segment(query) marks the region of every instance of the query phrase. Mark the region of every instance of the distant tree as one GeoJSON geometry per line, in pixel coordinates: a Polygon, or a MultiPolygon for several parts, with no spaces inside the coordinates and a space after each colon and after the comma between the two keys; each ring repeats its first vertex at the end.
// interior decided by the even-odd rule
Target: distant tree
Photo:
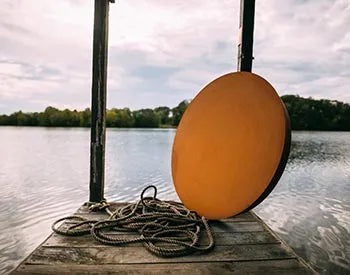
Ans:
{"type": "Polygon", "coordinates": [[[0,125],[7,125],[7,116],[5,115],[0,115],[0,125]]]}
{"type": "Polygon", "coordinates": [[[112,109],[107,111],[106,118],[106,126],[109,127],[133,127],[135,123],[135,120],[132,113],[129,108],[118,109],[114,108],[112,109]]]}
{"type": "Polygon", "coordinates": [[[177,127],[183,115],[189,104],[189,101],[187,100],[183,100],[185,101],[180,102],[178,106],[174,107],[172,110],[172,124],[177,127]]]}
{"type": "Polygon", "coordinates": [[[38,121],[39,113],[37,112],[33,112],[35,113],[27,113],[25,114],[31,116],[31,126],[38,126],[38,121]]]}
{"type": "Polygon", "coordinates": [[[113,110],[107,110],[106,115],[106,127],[117,127],[115,126],[116,124],[117,116],[116,109],[111,109],[113,110]]]}
{"type": "Polygon", "coordinates": [[[135,123],[135,119],[133,115],[133,114],[129,108],[122,108],[124,109],[119,109],[117,113],[117,126],[120,127],[134,127],[135,123]]]}
{"type": "Polygon", "coordinates": [[[59,120],[57,115],[58,109],[50,106],[44,110],[44,112],[39,115],[39,125],[42,126],[59,126],[61,125],[56,125],[61,123],[59,120]]]}
{"type": "Polygon", "coordinates": [[[21,111],[20,111],[13,114],[15,117],[16,121],[16,125],[23,126],[30,126],[32,122],[32,119],[30,114],[26,114],[21,111]]]}
{"type": "Polygon", "coordinates": [[[281,97],[284,102],[290,116],[292,129],[297,130],[350,130],[350,105],[337,101],[333,101],[325,99],[317,100],[310,98],[303,98],[297,95],[285,95],[281,97]]]}
{"type": "Polygon", "coordinates": [[[84,127],[90,127],[91,125],[91,112],[90,108],[86,108],[86,109],[80,112],[79,113],[79,126],[84,127]]]}
{"type": "Polygon", "coordinates": [[[5,115],[0,115],[0,125],[13,125],[15,124],[11,124],[9,116],[5,115]]]}
{"type": "Polygon", "coordinates": [[[135,119],[135,127],[144,127],[155,128],[160,126],[160,116],[155,112],[151,109],[140,109],[142,110],[133,111],[133,115],[135,119]]]}
{"type": "Polygon", "coordinates": [[[160,119],[161,126],[162,125],[171,125],[171,121],[172,123],[170,116],[171,109],[170,108],[165,106],[161,106],[154,109],[154,112],[159,115],[160,119]]]}

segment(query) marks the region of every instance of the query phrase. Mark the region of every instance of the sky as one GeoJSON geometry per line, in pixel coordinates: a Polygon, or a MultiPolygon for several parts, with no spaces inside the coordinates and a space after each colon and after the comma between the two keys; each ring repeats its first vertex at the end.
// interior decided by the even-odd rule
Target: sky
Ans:
{"type": "MultiPolygon", "coordinates": [[[[108,80],[107,107],[128,107],[132,109],[149,108],[160,106],[174,107],[182,100],[192,98],[207,84],[221,75],[236,70],[239,15],[239,0],[118,0],[110,6],[108,80]]],[[[91,105],[92,44],[94,0],[0,0],[0,113],[8,114],[20,110],[27,112],[42,111],[48,106],[81,110],[91,105]]],[[[254,39],[254,55],[253,72],[259,74],[271,83],[280,95],[295,94],[306,97],[334,99],[350,103],[350,0],[257,0],[254,39]]]]}

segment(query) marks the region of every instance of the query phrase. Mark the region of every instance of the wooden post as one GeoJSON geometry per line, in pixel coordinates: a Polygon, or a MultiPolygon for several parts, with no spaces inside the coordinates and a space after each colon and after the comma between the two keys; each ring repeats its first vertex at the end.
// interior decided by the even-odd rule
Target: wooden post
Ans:
{"type": "Polygon", "coordinates": [[[90,202],[100,202],[104,197],[104,180],[105,158],[105,134],[106,130],[105,126],[106,106],[106,95],[107,73],[108,41],[109,4],[110,0],[95,0],[94,21],[93,48],[92,100],[91,109],[92,113],[91,124],[91,136],[90,159],[90,202]]]}
{"type": "Polygon", "coordinates": [[[254,24],[255,4],[255,0],[241,0],[240,13],[240,24],[239,35],[238,56],[238,60],[237,71],[244,71],[251,72],[252,70],[253,50],[253,40],[254,24]]]}

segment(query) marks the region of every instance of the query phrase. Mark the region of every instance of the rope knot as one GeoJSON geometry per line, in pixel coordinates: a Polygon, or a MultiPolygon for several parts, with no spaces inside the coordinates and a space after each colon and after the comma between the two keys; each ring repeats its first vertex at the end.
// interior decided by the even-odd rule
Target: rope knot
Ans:
{"type": "Polygon", "coordinates": [[[90,202],[85,203],[85,206],[87,206],[90,212],[91,211],[93,212],[102,211],[109,207],[110,205],[106,200],[102,200],[102,201],[98,203],[94,203],[90,202]]]}

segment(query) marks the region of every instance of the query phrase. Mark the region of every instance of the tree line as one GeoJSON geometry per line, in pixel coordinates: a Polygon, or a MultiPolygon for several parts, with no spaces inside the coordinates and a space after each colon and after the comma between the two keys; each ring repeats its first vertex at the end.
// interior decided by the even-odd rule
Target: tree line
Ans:
{"type": "Polygon", "coordinates": [[[281,97],[288,111],[291,122],[291,126],[293,130],[311,130],[342,131],[350,131],[350,104],[349,104],[334,100],[323,99],[317,100],[310,98],[305,98],[295,95],[285,95],[281,97]]]}
{"type": "MultiPolygon", "coordinates": [[[[113,108],[106,111],[106,127],[119,127],[123,128],[130,127],[143,127],[147,128],[168,127],[176,127],[178,124],[190,101],[184,100],[175,107],[171,108],[164,106],[151,109],[143,109],[132,111],[128,108],[120,108],[122,109],[113,108]]],[[[0,125],[27,126],[63,127],[91,127],[91,112],[90,108],[80,111],[74,110],[72,111],[68,109],[60,110],[49,105],[43,112],[26,113],[21,111],[15,112],[9,115],[0,115],[0,125]]]]}
{"type": "MultiPolygon", "coordinates": [[[[339,101],[323,99],[317,100],[310,98],[304,98],[297,95],[285,95],[281,97],[289,113],[293,130],[335,130],[350,131],[350,104],[344,103],[339,101]]],[[[188,105],[190,101],[184,100],[175,107],[171,108],[164,106],[152,109],[148,108],[133,111],[128,108],[114,108],[107,110],[106,117],[106,127],[148,127],[152,128],[163,127],[176,127],[188,105]]],[[[91,123],[91,110],[88,108],[82,111],[66,109],[62,110],[49,106],[43,112],[25,113],[21,111],[13,113],[10,115],[0,115],[0,125],[32,126],[79,127],[89,127],[91,123]]]]}

